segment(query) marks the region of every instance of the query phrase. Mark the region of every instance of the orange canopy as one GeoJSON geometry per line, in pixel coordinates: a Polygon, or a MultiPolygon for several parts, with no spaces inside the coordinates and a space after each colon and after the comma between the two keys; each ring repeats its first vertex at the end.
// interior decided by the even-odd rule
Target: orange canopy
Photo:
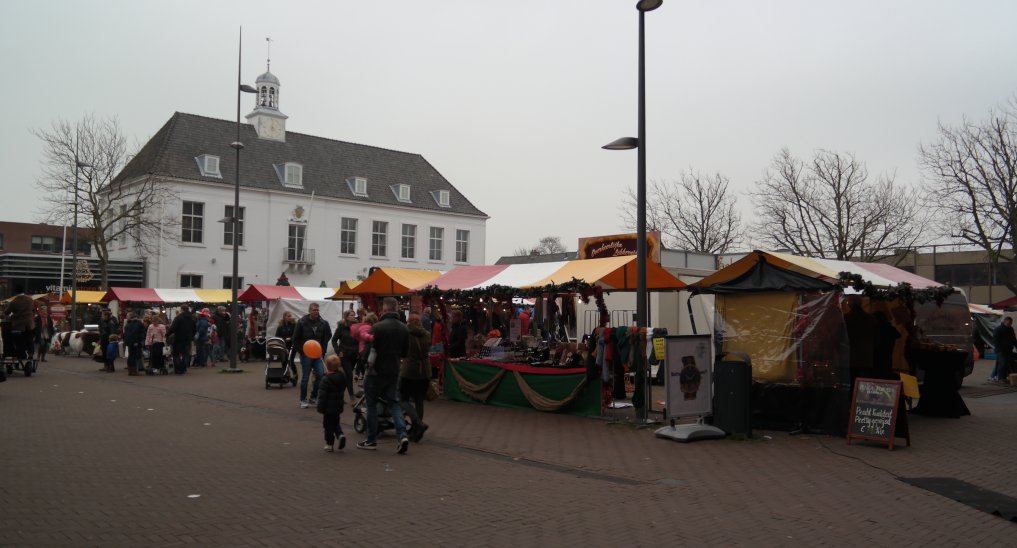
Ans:
{"type": "Polygon", "coordinates": [[[414,269],[382,267],[377,269],[358,285],[349,289],[345,294],[360,295],[370,294],[377,295],[403,295],[412,293],[413,288],[421,287],[442,275],[441,271],[414,269]]]}

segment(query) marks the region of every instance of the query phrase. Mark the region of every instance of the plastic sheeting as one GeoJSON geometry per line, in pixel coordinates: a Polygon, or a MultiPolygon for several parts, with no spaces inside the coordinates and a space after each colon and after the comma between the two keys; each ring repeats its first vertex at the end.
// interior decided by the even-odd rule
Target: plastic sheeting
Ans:
{"type": "Polygon", "coordinates": [[[778,383],[831,387],[850,382],[847,333],[839,305],[839,295],[834,292],[767,292],[743,294],[724,294],[716,296],[715,336],[720,352],[744,352],[751,356],[753,367],[752,374],[754,382],[765,384],[778,383]]]}

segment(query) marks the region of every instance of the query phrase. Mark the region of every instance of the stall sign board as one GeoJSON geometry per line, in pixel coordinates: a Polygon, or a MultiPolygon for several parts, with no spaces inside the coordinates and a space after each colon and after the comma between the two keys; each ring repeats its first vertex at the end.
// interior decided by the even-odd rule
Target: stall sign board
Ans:
{"type": "Polygon", "coordinates": [[[696,335],[692,336],[666,336],[664,364],[666,368],[665,386],[666,390],[666,413],[668,418],[703,416],[712,415],[712,343],[709,335],[696,335]]]}
{"type": "Polygon", "coordinates": [[[852,439],[860,439],[884,442],[893,450],[898,408],[902,386],[902,381],[865,378],[857,378],[855,382],[849,419],[847,438],[848,445],[852,439]]]}

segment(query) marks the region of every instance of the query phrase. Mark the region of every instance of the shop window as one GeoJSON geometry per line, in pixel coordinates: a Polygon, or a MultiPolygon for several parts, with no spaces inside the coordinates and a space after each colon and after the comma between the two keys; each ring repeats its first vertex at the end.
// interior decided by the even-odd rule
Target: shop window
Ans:
{"type": "Polygon", "coordinates": [[[38,252],[55,253],[61,249],[56,237],[48,236],[31,236],[31,252],[38,252]]]}

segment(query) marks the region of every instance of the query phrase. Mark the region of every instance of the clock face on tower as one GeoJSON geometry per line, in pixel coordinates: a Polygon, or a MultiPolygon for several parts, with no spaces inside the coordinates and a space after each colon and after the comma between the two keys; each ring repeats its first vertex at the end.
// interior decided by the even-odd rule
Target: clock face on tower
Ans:
{"type": "Polygon", "coordinates": [[[269,124],[270,131],[270,135],[274,137],[280,137],[282,133],[282,124],[280,120],[276,119],[272,119],[269,124]]]}

